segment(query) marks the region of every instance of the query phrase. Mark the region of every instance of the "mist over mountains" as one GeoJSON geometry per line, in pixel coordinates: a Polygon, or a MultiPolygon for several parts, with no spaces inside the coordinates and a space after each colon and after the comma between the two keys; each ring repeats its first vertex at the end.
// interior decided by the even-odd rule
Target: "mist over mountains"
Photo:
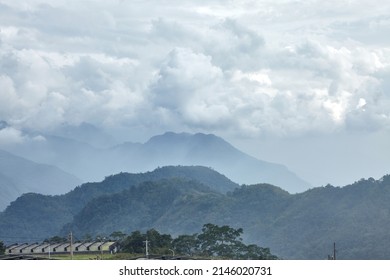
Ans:
{"type": "MultiPolygon", "coordinates": [[[[223,139],[215,135],[199,133],[194,134],[169,132],[154,136],[144,143],[119,142],[87,123],[78,127],[67,127],[52,134],[45,134],[33,131],[24,131],[13,134],[20,140],[5,144],[0,141],[0,172],[0,212],[0,238],[7,243],[40,241],[54,235],[67,235],[71,230],[80,241],[85,235],[107,235],[118,230],[129,233],[135,230],[147,230],[151,228],[174,235],[195,233],[206,223],[243,227],[245,241],[268,247],[280,258],[293,259],[324,259],[331,251],[333,242],[338,243],[340,259],[390,259],[388,244],[390,229],[387,222],[390,218],[390,178],[388,174],[379,180],[364,179],[343,187],[326,186],[309,189],[310,185],[283,165],[262,161],[240,151],[223,139]]],[[[0,131],[14,132],[6,122],[0,122],[0,131]]]]}
{"type": "Polygon", "coordinates": [[[156,166],[175,165],[199,165],[211,167],[217,171],[227,176],[234,181],[241,184],[268,183],[280,186],[291,192],[300,192],[306,190],[310,185],[282,165],[259,160],[240,151],[227,142],[223,139],[212,134],[207,134],[199,133],[195,134],[166,132],[165,134],[152,137],[149,141],[141,145],[128,143],[114,147],[114,152],[118,155],[130,155],[124,159],[125,166],[130,166],[135,163],[138,166],[143,166],[147,170],[153,170],[156,166]]]}
{"type": "Polygon", "coordinates": [[[0,199],[0,211],[4,210],[9,203],[17,198],[24,193],[33,192],[53,195],[66,193],[82,182],[81,180],[74,176],[52,165],[39,164],[14,155],[0,149],[0,190],[1,194],[0,199]]]}
{"type": "Polygon", "coordinates": [[[60,129],[58,128],[51,134],[45,134],[32,131],[26,131],[23,140],[3,147],[7,151],[35,162],[54,165],[86,182],[100,181],[107,175],[122,172],[145,172],[153,170],[159,166],[174,165],[199,165],[211,167],[240,184],[269,183],[282,187],[292,193],[301,192],[309,188],[310,184],[289,170],[286,166],[257,159],[240,151],[223,139],[212,134],[199,133],[195,134],[170,132],[152,137],[146,143],[137,143],[127,142],[116,144],[114,139],[90,124],[84,123],[78,126],[64,126],[60,129]]]}

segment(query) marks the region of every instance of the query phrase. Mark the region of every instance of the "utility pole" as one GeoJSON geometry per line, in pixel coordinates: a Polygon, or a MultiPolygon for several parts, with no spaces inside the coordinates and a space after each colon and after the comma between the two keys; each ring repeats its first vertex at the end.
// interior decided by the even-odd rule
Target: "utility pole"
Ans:
{"type": "Polygon", "coordinates": [[[73,236],[71,231],[69,235],[70,247],[70,252],[71,260],[73,260],[73,236]]]}
{"type": "Polygon", "coordinates": [[[328,255],[328,260],[336,260],[336,252],[337,252],[336,248],[336,244],[334,241],[333,246],[333,253],[332,255],[328,255]]]}
{"type": "Polygon", "coordinates": [[[150,241],[147,240],[142,242],[145,243],[145,253],[147,260],[149,257],[149,245],[150,241]]]}
{"type": "Polygon", "coordinates": [[[100,238],[100,242],[101,242],[100,246],[101,260],[103,259],[103,245],[105,241],[105,238],[100,238]]]}

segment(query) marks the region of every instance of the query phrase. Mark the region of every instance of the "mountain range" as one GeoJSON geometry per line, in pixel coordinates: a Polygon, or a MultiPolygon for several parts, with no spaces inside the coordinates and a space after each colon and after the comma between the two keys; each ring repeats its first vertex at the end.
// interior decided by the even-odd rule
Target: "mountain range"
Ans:
{"type": "Polygon", "coordinates": [[[285,166],[260,160],[241,152],[223,139],[212,134],[207,134],[199,133],[195,134],[166,132],[167,133],[153,137],[143,144],[127,143],[114,147],[113,151],[117,156],[122,155],[128,155],[122,159],[125,166],[133,166],[134,170],[138,166],[142,166],[146,170],[152,170],[158,166],[175,165],[198,165],[211,167],[217,171],[227,176],[232,180],[241,184],[268,183],[282,187],[289,191],[294,193],[306,190],[310,185],[292,172],[285,166]]]}
{"type": "Polygon", "coordinates": [[[276,186],[268,184],[239,185],[212,169],[199,166],[170,166],[156,169],[152,172],[140,173],[124,173],[108,176],[100,183],[86,183],[63,195],[51,196],[31,193],[23,195],[13,202],[4,212],[0,213],[0,238],[8,243],[30,241],[39,241],[54,235],[66,236],[71,230],[77,239],[81,240],[88,235],[108,235],[115,231],[130,233],[136,230],[142,231],[153,228],[172,235],[198,233],[203,224],[210,223],[243,228],[245,243],[255,243],[263,247],[269,247],[274,254],[283,259],[326,259],[333,249],[333,242],[337,244],[338,259],[390,259],[390,225],[388,221],[390,217],[390,174],[378,180],[372,178],[360,180],[344,187],[327,186],[315,188],[296,194],[292,194],[276,186]]]}
{"type": "Polygon", "coordinates": [[[12,242],[15,238],[20,241],[27,240],[39,240],[49,235],[58,233],[65,224],[71,222],[74,216],[78,214],[88,203],[95,199],[118,193],[135,187],[144,182],[153,182],[168,179],[180,179],[189,181],[193,181],[206,186],[212,186],[214,192],[223,193],[234,190],[238,185],[222,175],[208,168],[202,167],[167,167],[159,168],[151,172],[133,174],[127,173],[123,173],[113,176],[109,176],[99,183],[86,183],[63,195],[59,195],[51,196],[34,193],[28,193],[23,195],[11,203],[4,212],[0,212],[0,239],[12,242]]]}
{"type": "Polygon", "coordinates": [[[67,126],[49,135],[36,132],[23,132],[31,138],[39,136],[40,141],[24,141],[3,147],[9,152],[34,162],[55,166],[71,174],[85,182],[101,181],[107,175],[122,172],[145,172],[150,171],[160,166],[175,165],[199,165],[211,167],[240,184],[269,183],[282,187],[288,191],[294,193],[301,192],[308,189],[311,185],[289,170],[286,166],[257,159],[240,151],[223,139],[212,134],[199,133],[195,134],[170,132],[152,137],[144,143],[138,143],[126,142],[114,145],[114,141],[110,136],[87,124],[82,124],[76,128],[67,126]]]}

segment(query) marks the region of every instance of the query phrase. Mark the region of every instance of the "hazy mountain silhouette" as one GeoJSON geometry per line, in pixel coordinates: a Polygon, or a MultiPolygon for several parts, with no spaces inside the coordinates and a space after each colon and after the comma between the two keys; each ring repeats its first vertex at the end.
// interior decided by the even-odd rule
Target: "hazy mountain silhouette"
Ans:
{"type": "Polygon", "coordinates": [[[294,193],[303,191],[309,188],[310,184],[306,182],[282,165],[259,160],[240,151],[227,142],[223,139],[212,134],[205,134],[199,133],[195,134],[166,132],[167,133],[153,137],[144,144],[136,144],[128,143],[117,146],[114,150],[119,155],[126,155],[124,164],[135,167],[141,167],[145,170],[150,170],[157,166],[172,165],[199,165],[211,167],[238,183],[243,184],[268,183],[279,186],[288,191],[294,193]]]}
{"type": "Polygon", "coordinates": [[[84,122],[76,126],[72,125],[64,124],[56,128],[52,133],[53,135],[64,138],[71,139],[75,140],[79,142],[87,143],[97,148],[106,148],[115,145],[116,141],[112,136],[104,132],[95,126],[89,123],[84,122]]]}
{"type": "Polygon", "coordinates": [[[212,134],[204,134],[200,133],[194,134],[168,132],[162,135],[154,136],[144,143],[134,143],[128,142],[114,146],[97,148],[89,140],[94,139],[93,143],[107,143],[111,141],[107,135],[96,128],[87,124],[83,124],[78,127],[63,127],[61,136],[40,134],[44,139],[40,141],[27,141],[8,147],[8,151],[33,161],[56,166],[76,176],[85,182],[101,181],[107,175],[122,172],[147,172],[160,166],[173,165],[200,165],[210,167],[230,178],[234,181],[241,184],[268,183],[279,186],[292,193],[301,192],[309,188],[309,184],[282,165],[259,160],[238,150],[223,139],[212,134]],[[84,127],[86,132],[81,133],[84,127]]]}
{"type": "Polygon", "coordinates": [[[4,209],[9,203],[24,193],[33,192],[44,194],[57,194],[66,193],[82,182],[76,177],[54,166],[43,164],[39,164],[12,154],[8,152],[0,150],[0,211],[4,209]]]}

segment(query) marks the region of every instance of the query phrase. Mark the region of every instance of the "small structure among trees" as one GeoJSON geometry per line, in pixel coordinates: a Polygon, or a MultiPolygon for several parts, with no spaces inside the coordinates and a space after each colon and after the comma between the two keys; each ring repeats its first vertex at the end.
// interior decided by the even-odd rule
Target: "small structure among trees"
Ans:
{"type": "Polygon", "coordinates": [[[94,240],[89,236],[82,241],[77,241],[71,245],[69,241],[66,237],[55,236],[45,240],[40,244],[15,244],[11,245],[6,248],[0,240],[0,254],[14,255],[29,254],[39,255],[46,254],[65,254],[70,252],[70,246],[72,246],[72,253],[109,253],[113,254],[119,252],[143,255],[152,258],[199,258],[208,259],[212,258],[223,259],[247,259],[272,260],[278,258],[270,252],[269,248],[263,248],[255,244],[247,245],[243,243],[241,236],[243,233],[243,228],[235,229],[226,225],[220,226],[209,223],[204,225],[200,233],[179,235],[175,239],[169,234],[162,234],[155,229],[150,229],[144,233],[139,231],[135,231],[128,235],[119,231],[113,232],[109,237],[98,237],[94,240]]]}

